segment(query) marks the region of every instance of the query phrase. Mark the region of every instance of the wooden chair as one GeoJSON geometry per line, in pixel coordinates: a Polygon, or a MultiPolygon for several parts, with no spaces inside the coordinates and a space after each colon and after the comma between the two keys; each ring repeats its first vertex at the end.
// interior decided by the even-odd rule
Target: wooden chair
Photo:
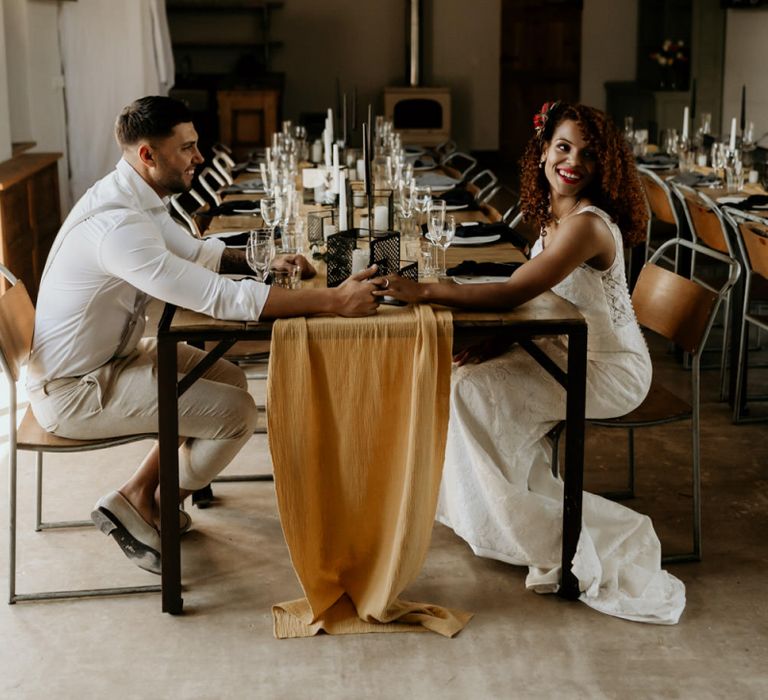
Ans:
{"type": "MultiPolygon", "coordinates": [[[[679,217],[675,207],[672,192],[667,185],[654,171],[640,166],[638,170],[645,194],[650,215],[647,229],[645,251],[645,262],[649,259],[658,247],[657,234],[664,240],[671,240],[679,238],[681,233],[679,217]]],[[[678,267],[677,258],[672,259],[664,257],[664,261],[677,271],[678,267]]]]}
{"type": "MultiPolygon", "coordinates": [[[[705,194],[684,185],[672,184],[672,190],[682,205],[691,235],[696,243],[722,253],[732,259],[738,260],[729,232],[728,225],[718,206],[705,194]]],[[[729,330],[730,326],[732,290],[729,290],[723,301],[723,336],[720,351],[720,378],[720,399],[725,400],[727,392],[727,373],[729,330]]],[[[713,273],[717,274],[717,268],[723,268],[717,261],[703,269],[701,265],[697,267],[696,250],[690,255],[690,278],[709,289],[714,290],[718,289],[718,284],[710,279],[713,273]]]]}
{"type": "MultiPolygon", "coordinates": [[[[691,421],[692,504],[692,552],[664,557],[664,562],[700,561],[702,551],[701,514],[700,419],[700,367],[701,353],[719,307],[725,297],[739,277],[740,267],[737,261],[719,252],[683,239],[674,239],[661,245],[642,270],[632,295],[632,300],[639,325],[673,342],[691,355],[691,400],[685,400],[668,390],[654,378],[648,394],[640,406],[624,416],[608,419],[589,419],[588,423],[606,428],[619,428],[628,430],[628,486],[626,490],[603,495],[614,498],[634,497],[635,483],[634,430],[687,420],[691,421]],[[683,246],[691,251],[720,261],[729,267],[728,278],[719,290],[714,291],[656,264],[672,246],[683,246]]],[[[563,424],[559,423],[553,430],[553,472],[558,468],[558,440],[563,424]]]]}
{"type": "Polygon", "coordinates": [[[736,385],[733,406],[733,420],[737,423],[751,422],[768,420],[768,415],[750,415],[747,402],[768,400],[768,395],[749,396],[747,379],[749,367],[749,327],[754,327],[760,331],[768,331],[768,316],[763,308],[766,302],[765,292],[768,288],[768,220],[736,209],[726,207],[723,212],[732,225],[736,235],[742,263],[745,269],[744,296],[740,317],[739,347],[736,359],[737,367],[736,385]]]}
{"type": "Polygon", "coordinates": [[[90,597],[155,592],[162,590],[160,585],[48,591],[31,593],[16,593],[17,513],[17,463],[19,450],[36,452],[37,479],[36,492],[36,530],[86,526],[94,526],[91,521],[44,522],[42,516],[43,454],[48,453],[66,453],[98,450],[157,437],[153,434],[141,434],[91,440],[71,440],[58,437],[47,432],[38,424],[31,410],[27,408],[20,425],[16,425],[17,405],[17,383],[20,379],[21,369],[29,357],[33,335],[35,310],[24,284],[0,264],[0,273],[12,285],[0,298],[0,365],[8,381],[9,393],[9,523],[9,605],[21,601],[90,597]]]}

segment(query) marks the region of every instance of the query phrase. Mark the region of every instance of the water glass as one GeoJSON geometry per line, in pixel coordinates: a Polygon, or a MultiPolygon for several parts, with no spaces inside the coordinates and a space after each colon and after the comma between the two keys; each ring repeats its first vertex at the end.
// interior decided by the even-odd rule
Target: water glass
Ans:
{"type": "Polygon", "coordinates": [[[739,192],[743,189],[744,185],[745,172],[743,167],[741,151],[737,150],[728,150],[726,155],[724,168],[725,170],[726,188],[729,193],[739,192]]]}
{"type": "Polygon", "coordinates": [[[291,265],[284,269],[271,269],[270,274],[273,286],[280,287],[286,289],[297,289],[300,285],[300,268],[296,265],[291,265]]]}
{"type": "Polygon", "coordinates": [[[281,227],[281,252],[291,254],[303,253],[304,247],[304,219],[297,218],[285,223],[281,227]]]}
{"type": "Polygon", "coordinates": [[[255,229],[250,231],[249,238],[246,245],[246,260],[249,266],[253,270],[258,281],[263,282],[266,277],[266,273],[274,256],[274,247],[271,229],[255,229]]]}
{"type": "Polygon", "coordinates": [[[637,129],[634,133],[634,152],[636,156],[642,156],[646,155],[648,140],[648,129],[637,129]]]}

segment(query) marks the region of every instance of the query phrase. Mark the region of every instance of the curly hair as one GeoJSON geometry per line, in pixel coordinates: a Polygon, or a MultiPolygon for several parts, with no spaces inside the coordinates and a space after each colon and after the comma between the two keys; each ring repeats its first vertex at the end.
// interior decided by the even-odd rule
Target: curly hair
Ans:
{"type": "Polygon", "coordinates": [[[542,227],[552,220],[549,202],[549,184],[540,163],[544,145],[550,142],[558,125],[568,119],[578,123],[584,137],[596,154],[597,171],[593,180],[583,193],[598,207],[607,212],[620,228],[624,242],[631,247],[645,239],[648,216],[642,187],[631,150],[626,140],[607,115],[600,111],[584,105],[558,102],[550,106],[539,132],[533,136],[527,145],[521,160],[521,207],[525,219],[538,227],[542,227]]]}

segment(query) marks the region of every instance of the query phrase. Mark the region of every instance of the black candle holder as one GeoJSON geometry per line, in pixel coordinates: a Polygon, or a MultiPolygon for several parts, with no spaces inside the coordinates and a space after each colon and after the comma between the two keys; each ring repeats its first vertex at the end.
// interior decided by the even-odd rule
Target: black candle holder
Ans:
{"type": "Polygon", "coordinates": [[[315,245],[322,246],[325,240],[324,232],[325,226],[329,223],[335,226],[337,225],[336,213],[334,209],[325,209],[307,213],[307,235],[310,246],[315,245]]]}
{"type": "Polygon", "coordinates": [[[404,278],[418,283],[418,261],[410,261],[404,260],[400,262],[399,275],[404,278]]]}
{"type": "Polygon", "coordinates": [[[376,232],[372,234],[366,229],[351,229],[328,236],[326,247],[327,287],[333,287],[338,286],[351,275],[353,251],[358,248],[361,241],[367,244],[369,250],[368,265],[376,264],[378,268],[378,274],[385,275],[400,272],[400,234],[394,231],[376,232]]]}

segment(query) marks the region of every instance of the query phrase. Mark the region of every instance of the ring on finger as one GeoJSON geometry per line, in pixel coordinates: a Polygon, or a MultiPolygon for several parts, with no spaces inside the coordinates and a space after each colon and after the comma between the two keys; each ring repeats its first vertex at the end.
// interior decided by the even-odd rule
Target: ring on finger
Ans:
{"type": "Polygon", "coordinates": [[[385,279],[384,282],[384,287],[382,288],[386,289],[389,288],[390,284],[390,283],[389,279],[385,279]]]}

